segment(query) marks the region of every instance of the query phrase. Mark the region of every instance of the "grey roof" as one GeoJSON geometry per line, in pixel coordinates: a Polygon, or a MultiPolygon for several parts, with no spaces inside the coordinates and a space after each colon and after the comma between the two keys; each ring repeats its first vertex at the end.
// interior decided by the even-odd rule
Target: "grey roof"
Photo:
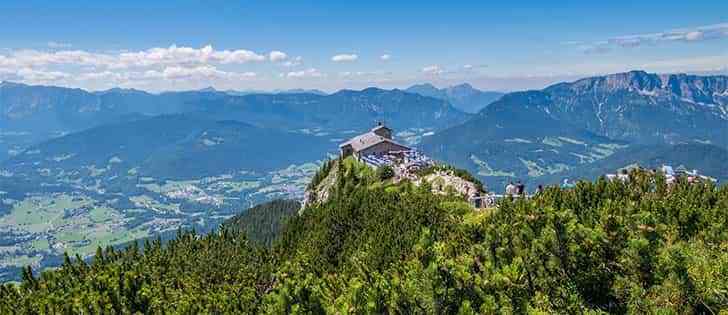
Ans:
{"type": "Polygon", "coordinates": [[[384,125],[378,125],[371,129],[372,132],[382,129],[386,129],[391,131],[392,129],[387,127],[384,125]]]}
{"type": "Polygon", "coordinates": [[[372,131],[363,134],[355,137],[346,142],[342,143],[339,147],[344,147],[348,145],[352,146],[353,150],[357,152],[382,142],[389,142],[403,147],[407,147],[398,143],[397,143],[390,139],[380,136],[376,134],[372,131]]]}

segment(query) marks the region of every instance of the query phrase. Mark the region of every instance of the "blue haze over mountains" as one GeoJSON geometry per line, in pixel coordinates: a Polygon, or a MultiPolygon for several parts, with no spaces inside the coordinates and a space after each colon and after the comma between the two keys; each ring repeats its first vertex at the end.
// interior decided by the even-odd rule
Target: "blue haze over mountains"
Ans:
{"type": "Polygon", "coordinates": [[[135,239],[170,234],[180,227],[208,231],[226,219],[256,204],[276,198],[301,198],[305,187],[322,162],[337,151],[337,144],[383,120],[396,129],[400,140],[415,143],[424,135],[465,121],[471,117],[441,100],[397,90],[367,89],[360,91],[344,90],[328,95],[314,91],[278,91],[266,94],[221,92],[212,89],[154,94],[136,90],[118,89],[96,92],[57,87],[33,86],[4,82],[0,87],[0,246],[7,249],[0,256],[0,280],[14,280],[23,265],[39,267],[54,266],[61,262],[64,252],[85,256],[93,254],[97,246],[120,245],[135,239]]]}
{"type": "Polygon", "coordinates": [[[437,88],[430,83],[413,85],[405,90],[405,91],[444,100],[450,103],[455,107],[467,113],[477,113],[491,103],[505,94],[501,92],[491,91],[483,91],[476,89],[469,84],[465,83],[444,88],[437,88]]]}
{"type": "Polygon", "coordinates": [[[431,155],[468,169],[484,177],[491,186],[501,187],[510,180],[524,179],[532,185],[557,182],[556,177],[582,178],[587,174],[599,175],[624,167],[615,156],[624,155],[632,157],[628,164],[636,163],[646,167],[659,167],[662,163],[682,165],[689,169],[712,170],[708,174],[723,180],[727,178],[726,161],[722,160],[728,147],[728,76],[660,75],[637,71],[587,78],[573,82],[556,84],[542,90],[509,93],[487,107],[466,123],[447,129],[425,140],[422,146],[431,155]],[[657,151],[669,156],[676,145],[692,144],[690,164],[684,159],[659,158],[654,155],[657,151]],[[611,157],[615,163],[600,166],[595,174],[593,163],[611,157]],[[643,146],[657,146],[657,150],[644,150],[643,146]]]}
{"type": "MultiPolygon", "coordinates": [[[[586,164],[585,160],[599,159],[598,154],[588,155],[588,145],[603,144],[615,149],[638,145],[672,145],[688,142],[727,148],[726,125],[728,95],[725,76],[659,75],[633,71],[554,85],[543,90],[510,93],[484,92],[465,84],[439,89],[429,84],[415,85],[403,91],[371,88],[360,91],[343,90],[329,95],[317,90],[276,91],[272,93],[220,91],[210,88],[197,91],[173,92],[154,94],[132,89],[114,89],[92,93],[77,89],[25,85],[6,82],[0,85],[0,119],[3,135],[0,150],[0,159],[6,159],[51,138],[109,124],[123,124],[160,115],[190,115],[210,121],[231,120],[249,124],[253,127],[272,128],[288,132],[316,133],[334,140],[347,137],[345,133],[364,130],[378,121],[384,121],[399,131],[442,131],[431,137],[426,137],[422,147],[437,157],[474,169],[473,155],[482,154],[477,160],[496,163],[507,158],[492,159],[493,153],[502,152],[511,154],[520,150],[511,147],[526,146],[560,137],[576,141],[559,141],[562,145],[587,146],[587,152],[568,152],[573,158],[552,159],[548,154],[539,155],[535,161],[544,170],[554,164],[586,164]],[[512,149],[495,150],[504,146],[512,149]]],[[[531,151],[553,152],[559,150],[553,145],[539,149],[534,147],[531,151]]],[[[405,134],[415,144],[424,138],[405,134]]]]}
{"type": "Polygon", "coordinates": [[[508,181],[522,180],[530,186],[558,183],[564,178],[593,178],[633,163],[655,168],[664,163],[698,170],[721,181],[728,180],[728,76],[663,75],[634,71],[552,85],[542,90],[507,93],[480,91],[467,84],[440,89],[426,83],[402,90],[370,88],[359,91],[343,90],[329,94],[317,90],[257,91],[219,91],[212,89],[154,94],[132,89],[114,89],[97,92],[49,86],[34,86],[5,82],[0,87],[0,242],[14,250],[3,255],[0,277],[11,280],[19,267],[8,262],[21,256],[40,266],[53,266],[65,250],[84,252],[97,243],[93,235],[70,235],[70,228],[98,229],[110,246],[131,240],[125,235],[144,237],[172,231],[181,226],[205,230],[252,205],[279,197],[300,198],[303,188],[321,161],[336,153],[338,143],[383,121],[395,130],[397,139],[419,148],[432,157],[464,168],[479,176],[490,189],[499,192],[508,181]],[[36,204],[50,214],[62,216],[64,225],[40,226],[24,212],[26,204],[36,204]],[[105,209],[103,220],[88,222],[78,218],[105,209]],[[72,205],[60,210],[53,207],[66,202],[72,205]]]}

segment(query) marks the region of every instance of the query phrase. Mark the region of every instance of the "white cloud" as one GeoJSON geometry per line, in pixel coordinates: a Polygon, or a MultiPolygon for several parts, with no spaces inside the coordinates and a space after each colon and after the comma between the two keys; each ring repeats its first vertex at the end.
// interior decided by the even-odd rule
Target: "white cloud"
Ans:
{"type": "Polygon", "coordinates": [[[22,81],[34,83],[47,83],[56,81],[64,79],[71,77],[71,75],[67,73],[58,71],[48,71],[36,70],[29,68],[23,68],[16,71],[16,75],[18,78],[22,78],[22,81]]]}
{"type": "Polygon", "coordinates": [[[286,61],[282,63],[283,66],[288,67],[295,67],[301,65],[303,60],[301,56],[300,56],[293,58],[286,61]]]}
{"type": "Polygon", "coordinates": [[[700,31],[693,31],[686,34],[685,35],[685,40],[688,41],[695,41],[700,40],[705,38],[705,33],[700,31]]]}
{"type": "Polygon", "coordinates": [[[346,71],[338,73],[338,76],[347,80],[365,82],[383,82],[391,79],[393,73],[389,71],[346,71]]]}
{"type": "Polygon", "coordinates": [[[132,52],[124,52],[116,54],[90,52],[79,50],[62,50],[49,52],[34,50],[16,50],[7,55],[0,55],[0,66],[33,67],[52,65],[61,65],[103,67],[113,69],[119,69],[137,67],[145,67],[179,65],[226,64],[239,64],[264,61],[266,57],[251,51],[242,49],[234,50],[215,50],[209,45],[201,48],[181,47],[174,45],[166,48],[152,48],[147,50],[132,52]]]}
{"type": "Polygon", "coordinates": [[[15,66],[16,62],[13,60],[2,55],[0,55],[0,67],[8,67],[15,66]]]}
{"type": "MultiPolygon", "coordinates": [[[[256,72],[221,70],[218,66],[266,61],[268,58],[280,60],[282,52],[274,51],[267,56],[243,49],[231,50],[216,50],[210,45],[198,48],[172,46],[164,48],[155,48],[139,51],[107,52],[102,53],[79,50],[59,50],[43,51],[27,49],[23,50],[7,50],[0,53],[0,79],[35,84],[54,84],[68,86],[89,86],[133,84],[137,81],[166,80],[204,82],[204,81],[230,83],[257,77],[256,72]]],[[[150,82],[151,86],[164,86],[165,82],[150,82]]]]}
{"type": "Polygon", "coordinates": [[[45,52],[34,50],[19,50],[13,52],[7,56],[0,56],[0,66],[27,67],[34,67],[50,65],[69,65],[92,66],[104,66],[114,63],[114,57],[102,54],[95,54],[78,50],[67,50],[52,52],[45,52]]]}
{"type": "Polygon", "coordinates": [[[330,59],[334,62],[348,62],[355,61],[358,59],[358,55],[356,54],[339,54],[334,56],[330,59]]]}
{"type": "Polygon", "coordinates": [[[422,72],[429,75],[439,75],[444,73],[443,69],[438,65],[430,65],[432,66],[427,66],[421,69],[421,73],[422,72]]]}
{"type": "Polygon", "coordinates": [[[344,71],[346,72],[341,72],[340,71],[339,76],[348,78],[355,77],[372,76],[377,74],[377,72],[370,72],[358,71],[354,72],[348,71],[344,71]]]}
{"type": "Polygon", "coordinates": [[[490,67],[486,64],[466,64],[462,66],[462,70],[466,72],[474,71],[480,69],[484,69],[490,67]]]}
{"type": "Polygon", "coordinates": [[[288,57],[286,53],[279,51],[272,51],[269,53],[269,57],[270,61],[274,62],[278,62],[286,60],[288,57]]]}
{"type": "Polygon", "coordinates": [[[647,43],[652,43],[676,41],[691,42],[712,39],[728,37],[728,23],[724,23],[720,24],[709,25],[688,29],[680,29],[657,33],[632,35],[613,38],[612,42],[622,45],[631,46],[641,45],[647,43]]]}
{"type": "Polygon", "coordinates": [[[325,75],[318,70],[314,68],[310,68],[306,70],[305,70],[290,72],[288,72],[285,76],[289,78],[315,78],[324,77],[325,75]]]}
{"type": "Polygon", "coordinates": [[[197,79],[243,79],[254,78],[257,74],[254,72],[228,72],[219,70],[212,66],[185,67],[175,66],[167,67],[162,71],[150,70],[144,73],[144,78],[149,79],[166,79],[173,80],[188,79],[192,78],[197,79]]]}
{"type": "Polygon", "coordinates": [[[387,61],[391,59],[391,55],[387,54],[384,54],[380,56],[380,59],[383,61],[387,61]]]}
{"type": "Polygon", "coordinates": [[[143,79],[141,74],[130,73],[126,72],[108,71],[103,71],[99,72],[87,72],[74,76],[74,80],[83,81],[98,82],[108,86],[113,86],[126,83],[133,79],[135,80],[139,80],[143,79]]]}
{"type": "Polygon", "coordinates": [[[583,53],[588,54],[603,54],[612,51],[612,48],[607,41],[601,41],[603,42],[598,42],[591,44],[583,44],[578,46],[578,49],[582,51],[583,53]]]}
{"type": "Polygon", "coordinates": [[[68,43],[59,42],[53,41],[49,41],[47,44],[48,47],[57,49],[62,48],[68,48],[72,47],[72,45],[68,43]]]}
{"type": "Polygon", "coordinates": [[[188,47],[179,47],[173,45],[167,48],[153,48],[145,51],[124,53],[119,54],[117,67],[123,67],[163,65],[205,64],[211,63],[228,64],[239,64],[251,62],[258,62],[266,60],[265,56],[256,53],[251,51],[242,49],[234,50],[224,50],[218,51],[214,50],[212,46],[208,45],[199,49],[188,47]]]}
{"type": "Polygon", "coordinates": [[[616,47],[628,48],[672,42],[682,42],[686,43],[697,42],[711,39],[728,38],[728,23],[715,24],[691,28],[677,29],[662,32],[638,34],[619,36],[600,41],[589,43],[585,43],[576,41],[564,42],[569,45],[576,45],[578,49],[587,54],[597,54],[609,52],[616,47]]]}

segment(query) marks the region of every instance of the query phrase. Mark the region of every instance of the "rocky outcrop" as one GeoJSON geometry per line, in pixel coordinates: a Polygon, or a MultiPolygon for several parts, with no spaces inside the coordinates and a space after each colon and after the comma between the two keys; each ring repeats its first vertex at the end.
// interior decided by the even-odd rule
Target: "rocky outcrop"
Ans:
{"type": "MultiPolygon", "coordinates": [[[[310,185],[304,193],[304,199],[301,203],[301,211],[306,208],[306,207],[315,203],[322,203],[327,201],[335,184],[337,179],[338,170],[341,161],[337,160],[329,163],[333,163],[331,167],[327,171],[327,173],[321,181],[315,185],[310,185]]],[[[319,170],[320,173],[323,170],[319,170]]]]}
{"type": "Polygon", "coordinates": [[[709,105],[724,105],[728,103],[728,76],[701,76],[682,74],[655,74],[642,71],[630,71],[632,72],[620,73],[583,79],[572,83],[563,83],[555,85],[546,89],[547,92],[554,92],[566,90],[576,95],[590,94],[602,94],[613,93],[622,91],[635,93],[642,96],[661,98],[667,100],[671,99],[691,103],[709,105]]]}
{"type": "Polygon", "coordinates": [[[479,192],[477,186],[473,183],[455,175],[452,171],[436,171],[435,173],[427,175],[417,180],[415,184],[419,186],[426,182],[430,184],[433,193],[444,194],[453,191],[466,197],[469,198],[476,196],[479,192]]]}
{"type": "MultiPolygon", "coordinates": [[[[428,183],[433,193],[441,194],[454,193],[459,194],[466,198],[471,198],[481,192],[476,184],[457,175],[451,169],[441,168],[431,173],[421,176],[414,172],[410,172],[408,178],[393,178],[390,183],[395,185],[400,183],[405,179],[418,186],[428,183]]],[[[326,170],[326,175],[315,185],[311,185],[306,189],[301,206],[301,211],[311,205],[326,202],[329,198],[340,174],[341,160],[335,160],[330,168],[326,170]]],[[[369,168],[370,166],[352,160],[353,163],[363,168],[369,168]]],[[[380,181],[371,177],[369,181],[380,181]]],[[[438,166],[430,166],[434,168],[438,168],[438,166]]]]}

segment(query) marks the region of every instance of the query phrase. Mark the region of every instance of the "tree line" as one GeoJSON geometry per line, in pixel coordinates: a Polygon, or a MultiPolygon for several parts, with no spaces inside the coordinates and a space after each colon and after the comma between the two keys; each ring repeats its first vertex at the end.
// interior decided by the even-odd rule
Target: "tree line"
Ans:
{"type": "Polygon", "coordinates": [[[116,313],[187,314],[191,313],[408,314],[618,313],[715,314],[728,310],[728,190],[708,183],[667,185],[662,177],[634,171],[629,182],[600,180],[578,183],[574,189],[548,188],[532,199],[507,199],[496,209],[474,212],[461,196],[431,194],[426,187],[404,182],[397,184],[381,183],[374,172],[364,172],[350,163],[341,163],[330,200],[307,207],[300,215],[282,216],[283,228],[270,241],[270,248],[253,241],[233,226],[225,226],[207,235],[179,231],[177,237],[165,244],[158,240],[132,245],[123,250],[100,249],[91,261],[68,257],[61,268],[40,273],[25,268],[22,283],[3,285],[0,289],[0,313],[116,313]]]}

